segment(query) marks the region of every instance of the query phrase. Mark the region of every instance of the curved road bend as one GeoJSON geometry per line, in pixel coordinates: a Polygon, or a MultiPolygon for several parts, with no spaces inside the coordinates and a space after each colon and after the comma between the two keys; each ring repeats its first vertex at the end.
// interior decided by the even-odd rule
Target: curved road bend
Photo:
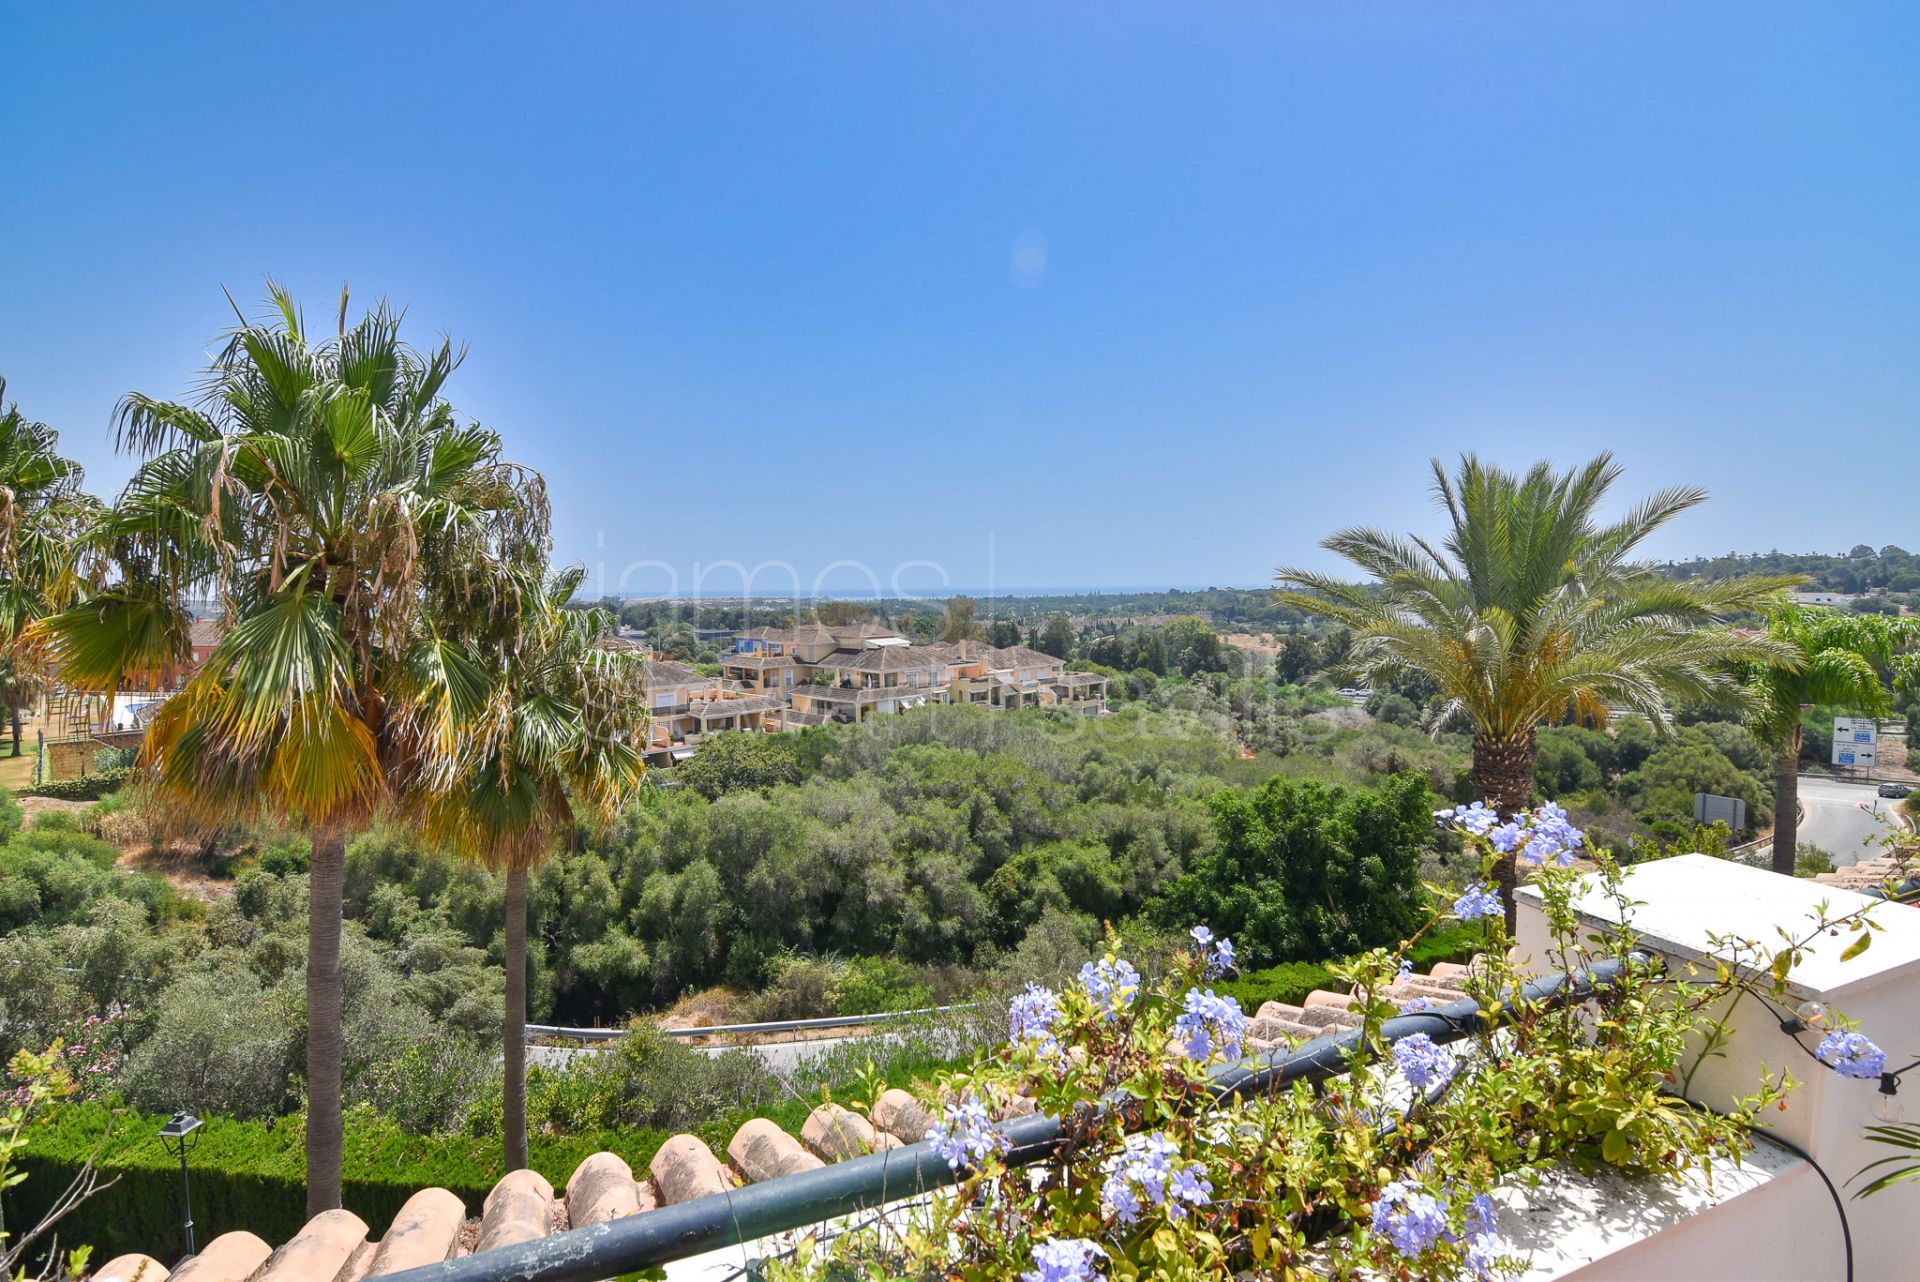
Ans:
{"type": "Polygon", "coordinates": [[[1805,811],[1797,830],[1798,843],[1815,845],[1831,854],[1836,867],[1848,866],[1880,854],[1879,839],[1894,830],[1899,821],[1891,813],[1893,802],[1876,796],[1876,785],[1842,782],[1823,777],[1800,775],[1799,795],[1805,811]],[[1872,809],[1859,808],[1862,802],[1872,809]]]}

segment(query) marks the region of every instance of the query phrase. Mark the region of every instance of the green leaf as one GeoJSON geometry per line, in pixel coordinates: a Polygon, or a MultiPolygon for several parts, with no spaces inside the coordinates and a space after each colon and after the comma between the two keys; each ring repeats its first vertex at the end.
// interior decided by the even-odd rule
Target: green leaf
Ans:
{"type": "Polygon", "coordinates": [[[1872,933],[1868,931],[1861,931],[1853,943],[1846,948],[1841,955],[1840,960],[1844,962],[1852,959],[1864,952],[1872,944],[1872,933]]]}
{"type": "Polygon", "coordinates": [[[1793,962],[1793,954],[1791,950],[1782,950],[1773,960],[1771,969],[1773,977],[1777,984],[1786,984],[1793,962]]]}

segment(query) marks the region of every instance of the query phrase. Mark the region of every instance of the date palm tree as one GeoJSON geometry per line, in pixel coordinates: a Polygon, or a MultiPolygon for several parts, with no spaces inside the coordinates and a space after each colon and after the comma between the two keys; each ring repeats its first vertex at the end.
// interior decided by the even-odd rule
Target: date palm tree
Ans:
{"type": "Polygon", "coordinates": [[[448,726],[459,745],[452,757],[457,772],[447,787],[429,779],[409,791],[423,829],[449,849],[504,872],[506,880],[503,1137],[507,1170],[526,1167],[525,1062],[528,885],[531,871],[580,818],[604,823],[630,795],[642,777],[646,722],[641,655],[605,644],[617,631],[617,619],[606,610],[567,607],[584,573],[576,567],[559,573],[523,592],[520,647],[500,663],[466,646],[437,642],[429,677],[416,687],[417,724],[448,726]]]}
{"type": "Polygon", "coordinates": [[[82,535],[99,510],[98,502],[83,492],[84,472],[78,463],[59,454],[58,432],[44,423],[26,419],[16,404],[5,403],[5,380],[0,377],[0,696],[7,700],[13,756],[21,755],[20,706],[35,694],[41,685],[24,641],[33,622],[71,602],[80,587],[82,535]]]}
{"type": "MultiPolygon", "coordinates": [[[[1371,528],[1344,529],[1321,543],[1373,577],[1361,585],[1299,568],[1278,571],[1287,603],[1342,624],[1354,637],[1346,669],[1367,678],[1421,672],[1439,686],[1448,713],[1471,720],[1475,795],[1510,815],[1530,805],[1538,725],[1572,716],[1604,725],[1611,707],[1630,709],[1667,729],[1669,698],[1725,703],[1741,694],[1729,664],[1778,658],[1780,646],[1721,626],[1726,614],[1755,608],[1791,580],[1747,578],[1708,582],[1670,579],[1629,558],[1651,532],[1707,498],[1703,490],[1679,487],[1654,494],[1612,524],[1599,524],[1596,512],[1621,471],[1607,453],[1563,474],[1539,462],[1522,477],[1466,455],[1454,476],[1433,459],[1433,492],[1451,527],[1440,545],[1371,528]]],[[[1512,928],[1517,870],[1510,855],[1497,868],[1500,893],[1512,928]]]]}
{"type": "Polygon", "coordinates": [[[349,328],[344,290],[336,335],[314,342],[292,297],[269,281],[272,310],[266,321],[241,320],[214,362],[195,405],[129,394],[116,410],[120,445],[143,461],[93,537],[117,573],[88,599],[36,625],[48,661],[73,687],[111,692],[128,673],[169,670],[188,659],[189,598],[206,592],[216,599],[226,631],[211,656],[155,714],[141,755],[161,804],[212,824],[269,819],[301,828],[312,840],[306,993],[307,1201],[312,1214],[340,1205],[341,903],[346,839],[395,798],[392,782],[435,778],[432,760],[453,750],[444,729],[411,714],[413,691],[433,665],[436,638],[455,636],[472,652],[504,656],[515,648],[521,566],[545,559],[548,511],[541,478],[504,460],[496,433],[458,421],[440,391],[461,358],[447,341],[423,353],[399,339],[400,319],[383,302],[349,328]]]}
{"type": "Polygon", "coordinates": [[[1801,709],[1810,704],[1842,705],[1874,715],[1884,714],[1890,701],[1881,673],[1892,670],[1900,650],[1920,639],[1920,621],[1869,614],[1854,614],[1829,608],[1800,606],[1782,601],[1768,609],[1767,636],[1793,653],[1789,663],[1743,666],[1739,673],[1756,700],[1749,724],[1776,755],[1775,830],[1772,854],[1773,871],[1792,876],[1797,852],[1797,788],[1802,741],[1801,709]]]}

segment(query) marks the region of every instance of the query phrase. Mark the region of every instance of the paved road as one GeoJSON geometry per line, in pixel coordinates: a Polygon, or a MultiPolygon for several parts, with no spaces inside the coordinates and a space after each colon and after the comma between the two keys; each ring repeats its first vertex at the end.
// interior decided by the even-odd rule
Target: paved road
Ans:
{"type": "Polygon", "coordinates": [[[1830,853],[1836,867],[1848,866],[1881,853],[1878,842],[1896,821],[1888,808],[1894,803],[1877,797],[1875,785],[1843,783],[1828,778],[1800,776],[1799,793],[1805,812],[1796,832],[1800,844],[1813,844],[1830,853]],[[1861,802],[1867,803],[1871,810],[1860,809],[1861,802]]]}

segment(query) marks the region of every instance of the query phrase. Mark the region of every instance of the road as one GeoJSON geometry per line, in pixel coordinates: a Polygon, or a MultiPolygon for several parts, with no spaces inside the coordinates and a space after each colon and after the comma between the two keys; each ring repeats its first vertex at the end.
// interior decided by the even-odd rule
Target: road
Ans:
{"type": "Polygon", "coordinates": [[[1814,844],[1830,854],[1836,867],[1848,866],[1881,853],[1877,842],[1897,822],[1890,813],[1892,802],[1877,797],[1874,785],[1838,782],[1832,779],[1802,775],[1799,780],[1799,795],[1805,811],[1796,833],[1799,844],[1814,844]],[[1860,809],[1862,801],[1874,809],[1860,809]]]}

